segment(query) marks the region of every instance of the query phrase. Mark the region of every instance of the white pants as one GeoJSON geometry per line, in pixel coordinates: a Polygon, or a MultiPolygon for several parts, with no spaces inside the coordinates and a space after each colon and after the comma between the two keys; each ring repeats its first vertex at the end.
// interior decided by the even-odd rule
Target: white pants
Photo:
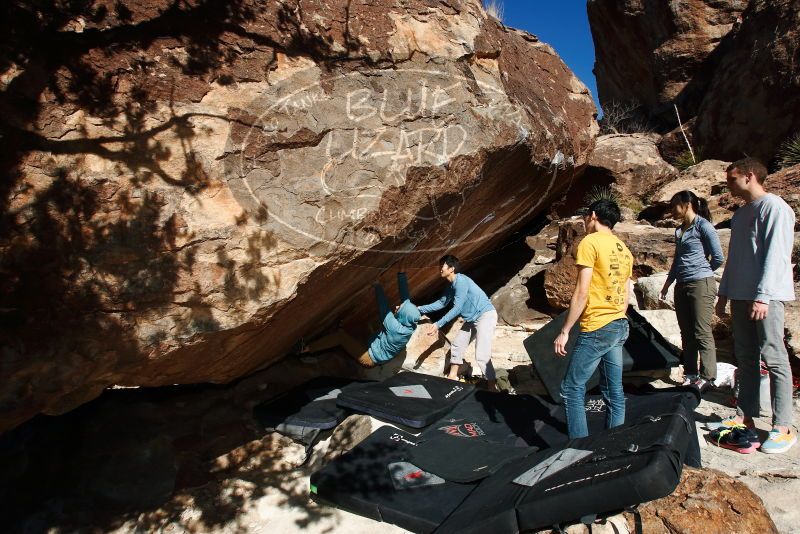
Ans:
{"type": "Polygon", "coordinates": [[[481,314],[475,322],[465,322],[453,340],[451,346],[451,364],[462,364],[465,351],[474,338],[476,341],[475,357],[477,365],[487,380],[495,380],[495,372],[491,360],[492,345],[498,317],[496,310],[492,309],[481,314]]]}

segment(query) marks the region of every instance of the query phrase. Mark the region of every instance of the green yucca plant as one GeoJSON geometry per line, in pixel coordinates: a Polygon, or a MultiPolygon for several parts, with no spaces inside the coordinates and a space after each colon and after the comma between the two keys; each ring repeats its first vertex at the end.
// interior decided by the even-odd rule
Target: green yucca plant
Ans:
{"type": "Polygon", "coordinates": [[[704,160],[702,147],[698,147],[693,156],[691,151],[687,149],[677,155],[674,160],[673,164],[678,170],[683,171],[694,165],[704,160]]]}
{"type": "Polygon", "coordinates": [[[785,140],[781,145],[776,155],[778,167],[782,169],[794,165],[800,164],[800,132],[798,132],[785,140]]]}
{"type": "Polygon", "coordinates": [[[584,205],[589,206],[593,203],[599,200],[613,200],[619,204],[619,199],[615,191],[609,186],[593,186],[586,195],[584,199],[584,205]]]}

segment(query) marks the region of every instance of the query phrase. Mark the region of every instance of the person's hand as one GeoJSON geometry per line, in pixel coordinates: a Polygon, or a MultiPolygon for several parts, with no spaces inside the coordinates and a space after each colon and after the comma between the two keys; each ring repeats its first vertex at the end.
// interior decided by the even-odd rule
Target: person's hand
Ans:
{"type": "Polygon", "coordinates": [[[769,308],[769,304],[757,301],[753,301],[751,308],[750,319],[755,321],[759,321],[764,320],[767,316],[769,308]]]}
{"type": "Polygon", "coordinates": [[[434,336],[438,335],[439,331],[439,329],[436,323],[432,323],[428,328],[427,336],[434,336]]]}
{"type": "Polygon", "coordinates": [[[565,331],[561,331],[554,341],[554,347],[556,355],[561,356],[566,356],[566,346],[568,342],[569,338],[569,333],[565,331]]]}
{"type": "Polygon", "coordinates": [[[398,305],[397,304],[394,308],[394,312],[397,313],[399,310],[400,306],[398,305]]]}
{"type": "Polygon", "coordinates": [[[666,300],[669,288],[671,285],[671,283],[665,282],[662,288],[659,297],[661,301],[666,300]]]}
{"type": "Polygon", "coordinates": [[[723,318],[727,315],[726,312],[727,298],[719,297],[715,306],[715,313],[719,318],[723,318]]]}

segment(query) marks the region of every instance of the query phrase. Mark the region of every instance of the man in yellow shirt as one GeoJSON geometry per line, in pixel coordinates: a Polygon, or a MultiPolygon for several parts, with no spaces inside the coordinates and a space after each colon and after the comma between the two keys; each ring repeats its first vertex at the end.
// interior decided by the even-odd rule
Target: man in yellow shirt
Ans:
{"type": "Polygon", "coordinates": [[[569,333],[575,323],[580,319],[580,331],[574,345],[566,374],[561,385],[561,395],[565,403],[569,436],[572,439],[588,435],[584,405],[586,384],[599,365],[600,373],[600,388],[607,408],[606,429],[623,424],[625,416],[625,401],[622,385],[622,348],[628,337],[629,327],[626,316],[633,259],[628,247],[612,233],[612,229],[620,219],[620,209],[614,201],[605,199],[594,202],[583,215],[587,234],[579,244],[576,255],[578,270],[577,283],[565,322],[554,343],[556,355],[565,356],[569,333]]]}

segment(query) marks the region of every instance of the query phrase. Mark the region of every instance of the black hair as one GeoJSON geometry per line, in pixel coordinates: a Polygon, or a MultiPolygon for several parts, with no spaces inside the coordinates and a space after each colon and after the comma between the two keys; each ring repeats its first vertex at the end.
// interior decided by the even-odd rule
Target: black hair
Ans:
{"type": "Polygon", "coordinates": [[[455,273],[460,272],[460,261],[455,256],[451,255],[446,255],[441,257],[439,262],[440,266],[447,264],[449,267],[453,268],[455,273]]]}
{"type": "Polygon", "coordinates": [[[587,212],[590,213],[594,212],[599,222],[611,229],[621,220],[621,215],[619,207],[615,201],[610,199],[601,199],[593,202],[588,208],[587,212]]]}
{"type": "Polygon", "coordinates": [[[674,206],[678,204],[691,204],[692,207],[695,213],[700,216],[709,221],[711,221],[711,215],[707,201],[703,198],[697,196],[694,192],[687,190],[683,190],[673,195],[670,201],[670,205],[674,206]]]}

